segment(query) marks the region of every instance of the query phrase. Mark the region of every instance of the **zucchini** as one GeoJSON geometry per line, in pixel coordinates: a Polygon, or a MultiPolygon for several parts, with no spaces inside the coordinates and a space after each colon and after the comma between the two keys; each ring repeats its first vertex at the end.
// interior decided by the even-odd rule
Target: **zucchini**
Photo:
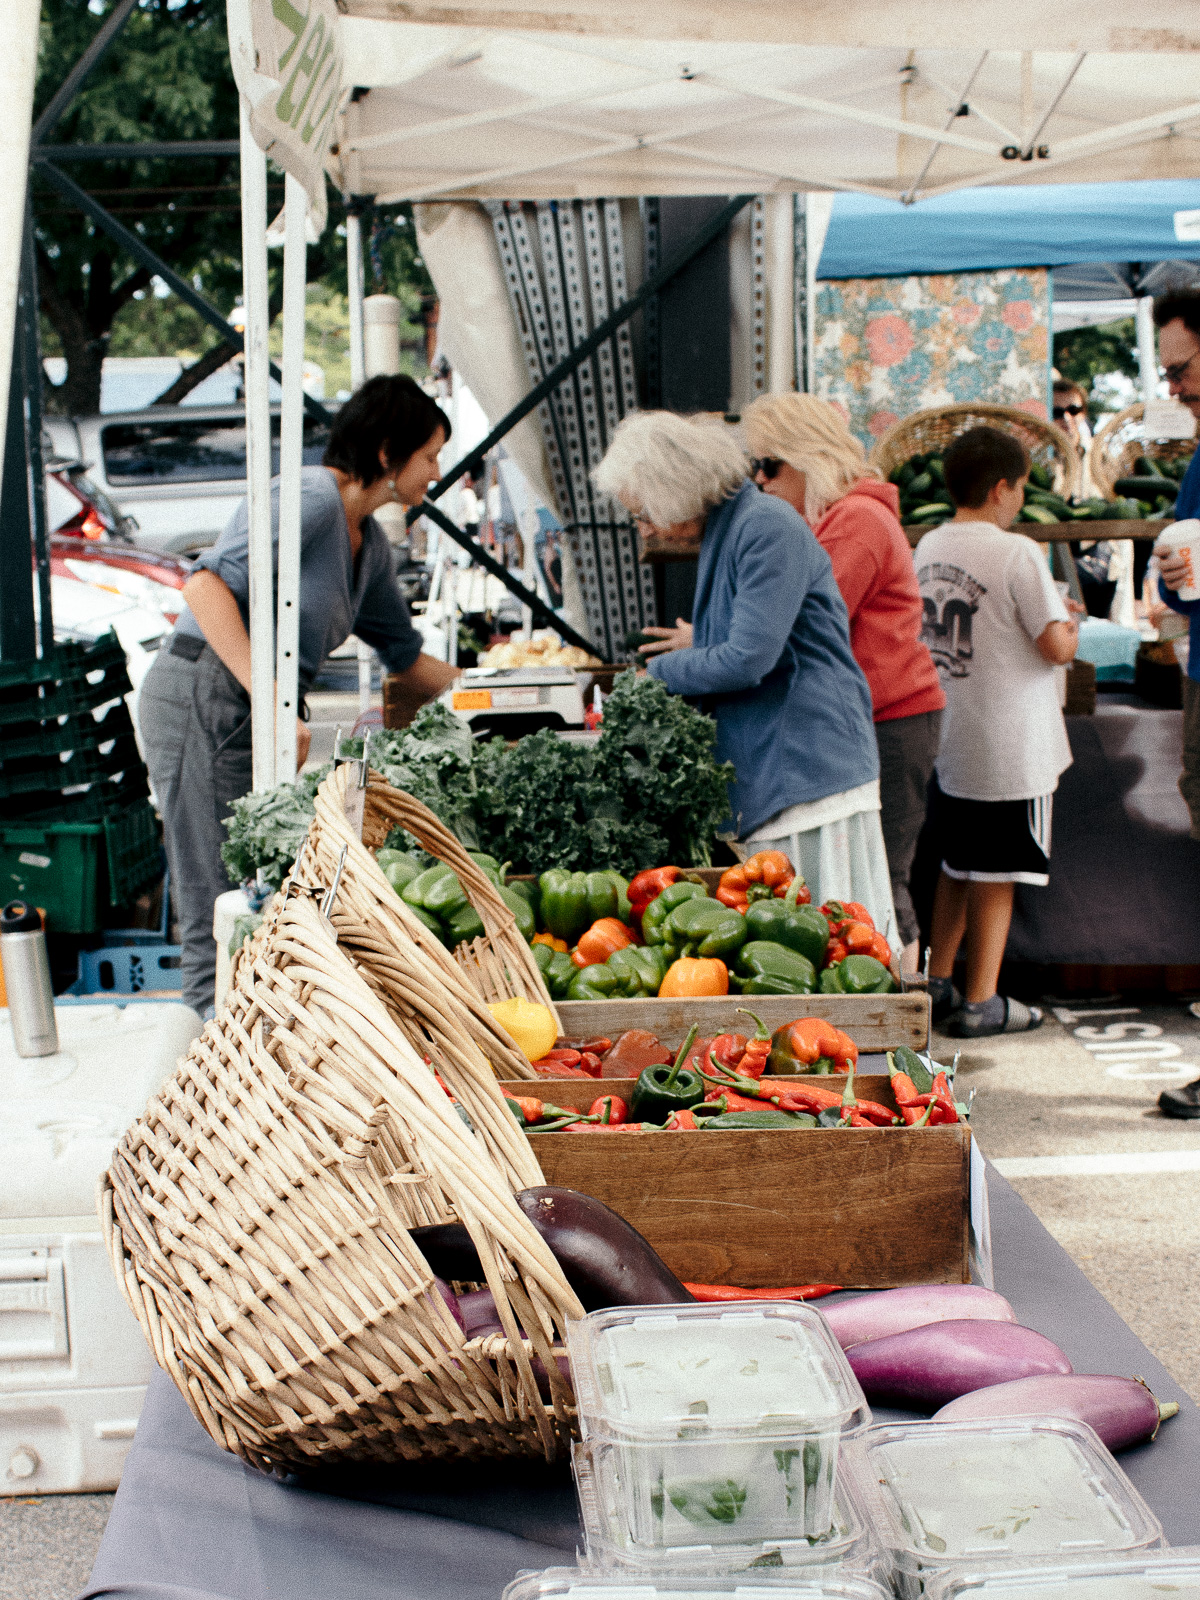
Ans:
{"type": "Polygon", "coordinates": [[[1062,519],[1047,507],[1039,504],[1026,502],[1019,516],[1025,520],[1048,526],[1058,524],[1062,519]]]}
{"type": "Polygon", "coordinates": [[[953,508],[941,502],[934,502],[916,506],[906,513],[910,520],[918,520],[923,521],[938,517],[947,518],[953,515],[953,508]]]}
{"type": "Polygon", "coordinates": [[[1049,469],[1037,462],[1033,462],[1030,467],[1028,476],[1031,484],[1040,489],[1051,490],[1053,486],[1053,476],[1049,469]]]}
{"type": "Polygon", "coordinates": [[[930,471],[924,471],[910,481],[908,488],[910,493],[915,497],[923,496],[932,486],[934,481],[930,471]]]}

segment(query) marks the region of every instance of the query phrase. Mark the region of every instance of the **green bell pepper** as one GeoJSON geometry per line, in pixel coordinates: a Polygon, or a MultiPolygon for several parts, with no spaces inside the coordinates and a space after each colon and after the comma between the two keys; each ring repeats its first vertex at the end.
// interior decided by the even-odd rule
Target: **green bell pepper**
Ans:
{"type": "Polygon", "coordinates": [[[423,901],[424,908],[443,922],[447,922],[469,904],[467,893],[460,880],[451,869],[443,876],[438,878],[425,889],[423,901]]]}
{"type": "Polygon", "coordinates": [[[830,970],[836,975],[837,992],[845,994],[877,994],[894,992],[896,985],[888,969],[874,957],[852,953],[830,970]]]}
{"type": "Polygon", "coordinates": [[[457,885],[457,879],[451,868],[443,863],[437,863],[409,882],[402,892],[402,898],[411,906],[430,910],[426,903],[427,897],[433,886],[445,878],[451,879],[457,885]]]}
{"type": "Polygon", "coordinates": [[[575,969],[575,975],[568,987],[566,996],[567,1000],[592,1000],[618,997],[623,981],[621,972],[617,969],[612,969],[606,964],[593,964],[580,969],[575,969]]]}
{"type": "Polygon", "coordinates": [[[397,894],[401,894],[404,888],[424,870],[414,860],[398,853],[393,853],[394,859],[380,863],[385,877],[397,894]]]}
{"type": "Polygon", "coordinates": [[[668,966],[661,946],[647,947],[629,946],[615,952],[608,959],[605,965],[625,975],[625,995],[630,998],[657,995],[668,966]]]}
{"type": "Polygon", "coordinates": [[[503,886],[526,899],[534,915],[536,924],[535,931],[540,927],[541,920],[540,907],[540,894],[537,882],[510,880],[503,886]]]}
{"type": "Polygon", "coordinates": [[[444,942],[446,938],[446,931],[442,924],[421,906],[406,902],[408,911],[429,930],[444,942]]]}
{"type": "Polygon", "coordinates": [[[476,909],[464,896],[464,903],[443,920],[446,941],[451,948],[462,942],[468,942],[484,935],[484,925],[476,909]]]}
{"type": "Polygon", "coordinates": [[[745,916],[748,940],[773,942],[794,950],[803,955],[819,969],[825,955],[829,940],[829,925],[822,913],[812,905],[798,906],[795,902],[802,880],[797,876],[783,899],[773,898],[751,902],[745,916]]]}
{"type": "Polygon", "coordinates": [[[714,900],[693,898],[685,901],[670,912],[662,926],[662,947],[670,961],[689,956],[705,958],[717,957],[730,960],[747,939],[747,921],[741,912],[714,900]]]}
{"type": "Polygon", "coordinates": [[[529,900],[512,887],[501,885],[498,889],[499,895],[515,918],[517,928],[522,938],[527,944],[531,942],[537,930],[534,912],[529,900]]]}
{"type": "Polygon", "coordinates": [[[817,971],[807,957],[782,945],[767,941],[751,941],[742,946],[737,956],[734,976],[739,982],[742,994],[811,994],[817,990],[817,971]]]}
{"type": "Polygon", "coordinates": [[[491,855],[483,852],[470,851],[466,852],[470,858],[485,874],[498,889],[502,884],[501,873],[501,864],[491,855]]]}
{"type": "Polygon", "coordinates": [[[672,883],[644,908],[642,920],[642,931],[647,945],[663,944],[665,937],[665,924],[670,914],[678,907],[692,899],[703,900],[708,898],[704,884],[685,882],[672,883]]]}
{"type": "Polygon", "coordinates": [[[703,1100],[706,1086],[699,1073],[690,1069],[681,1070],[683,1062],[687,1060],[698,1032],[698,1024],[693,1024],[673,1064],[647,1067],[636,1081],[630,1102],[630,1117],[632,1121],[664,1122],[673,1112],[689,1108],[703,1100]]]}
{"type": "Polygon", "coordinates": [[[823,969],[820,975],[819,990],[820,994],[840,994],[844,992],[841,988],[838,976],[838,964],[823,969]]]}
{"type": "Polygon", "coordinates": [[[534,959],[541,972],[552,1000],[556,1001],[566,999],[568,988],[579,971],[566,952],[555,952],[549,945],[538,944],[531,947],[534,959]]]}
{"type": "Polygon", "coordinates": [[[745,1129],[809,1128],[818,1126],[818,1119],[811,1114],[786,1112],[775,1108],[765,1108],[759,1111],[747,1111],[729,1112],[713,1117],[704,1118],[700,1127],[725,1131],[745,1129]]]}
{"type": "Polygon", "coordinates": [[[556,937],[574,945],[582,933],[596,921],[606,917],[615,917],[618,913],[618,891],[619,875],[606,871],[588,873],[551,869],[540,876],[541,913],[547,929],[556,937]]]}

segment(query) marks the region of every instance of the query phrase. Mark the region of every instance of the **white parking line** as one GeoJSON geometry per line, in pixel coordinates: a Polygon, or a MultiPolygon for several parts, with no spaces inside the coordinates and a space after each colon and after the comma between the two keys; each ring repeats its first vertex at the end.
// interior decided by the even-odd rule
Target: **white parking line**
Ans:
{"type": "Polygon", "coordinates": [[[992,1164],[1005,1178],[1072,1177],[1155,1174],[1200,1171],[1200,1150],[1187,1150],[1137,1153],[1105,1153],[1059,1156],[998,1158],[992,1164]]]}

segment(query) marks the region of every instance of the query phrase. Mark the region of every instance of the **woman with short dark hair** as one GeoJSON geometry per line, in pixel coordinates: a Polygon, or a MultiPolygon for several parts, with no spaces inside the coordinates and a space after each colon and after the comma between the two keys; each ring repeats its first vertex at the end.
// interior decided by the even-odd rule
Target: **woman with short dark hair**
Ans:
{"type": "MultiPolygon", "coordinates": [[[[201,555],[182,593],[188,607],[143,683],[138,710],[146,761],[163,821],[172,895],[182,946],[183,1000],[203,1014],[213,1005],[216,955],[212,929],[214,900],[231,886],[220,856],[230,805],[250,789],[252,780],[248,504],[243,502],[215,544],[201,555]]],[[[301,469],[301,554],[298,684],[300,703],[329,655],[353,633],[375,649],[386,670],[401,677],[406,699],[415,706],[440,694],[458,670],[425,654],[395,578],[392,551],[374,513],[387,503],[416,504],[438,475],[438,454],[452,432],[448,418],[410,377],[382,376],[368,381],[335,415],[322,466],[301,469]]],[[[302,719],[297,726],[298,762],[306,760],[310,732],[302,719]]],[[[279,523],[279,480],[272,485],[272,527],[277,550],[279,523]]]]}

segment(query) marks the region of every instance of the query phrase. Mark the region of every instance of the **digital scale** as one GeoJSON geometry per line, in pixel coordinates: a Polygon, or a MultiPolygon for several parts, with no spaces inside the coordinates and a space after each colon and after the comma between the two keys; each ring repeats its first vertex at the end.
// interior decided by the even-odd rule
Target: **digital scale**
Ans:
{"type": "Polygon", "coordinates": [[[470,667],[441,698],[444,705],[469,725],[475,735],[496,733],[512,740],[543,729],[581,731],[584,727],[584,699],[575,672],[559,667],[508,668],[470,667]]]}

